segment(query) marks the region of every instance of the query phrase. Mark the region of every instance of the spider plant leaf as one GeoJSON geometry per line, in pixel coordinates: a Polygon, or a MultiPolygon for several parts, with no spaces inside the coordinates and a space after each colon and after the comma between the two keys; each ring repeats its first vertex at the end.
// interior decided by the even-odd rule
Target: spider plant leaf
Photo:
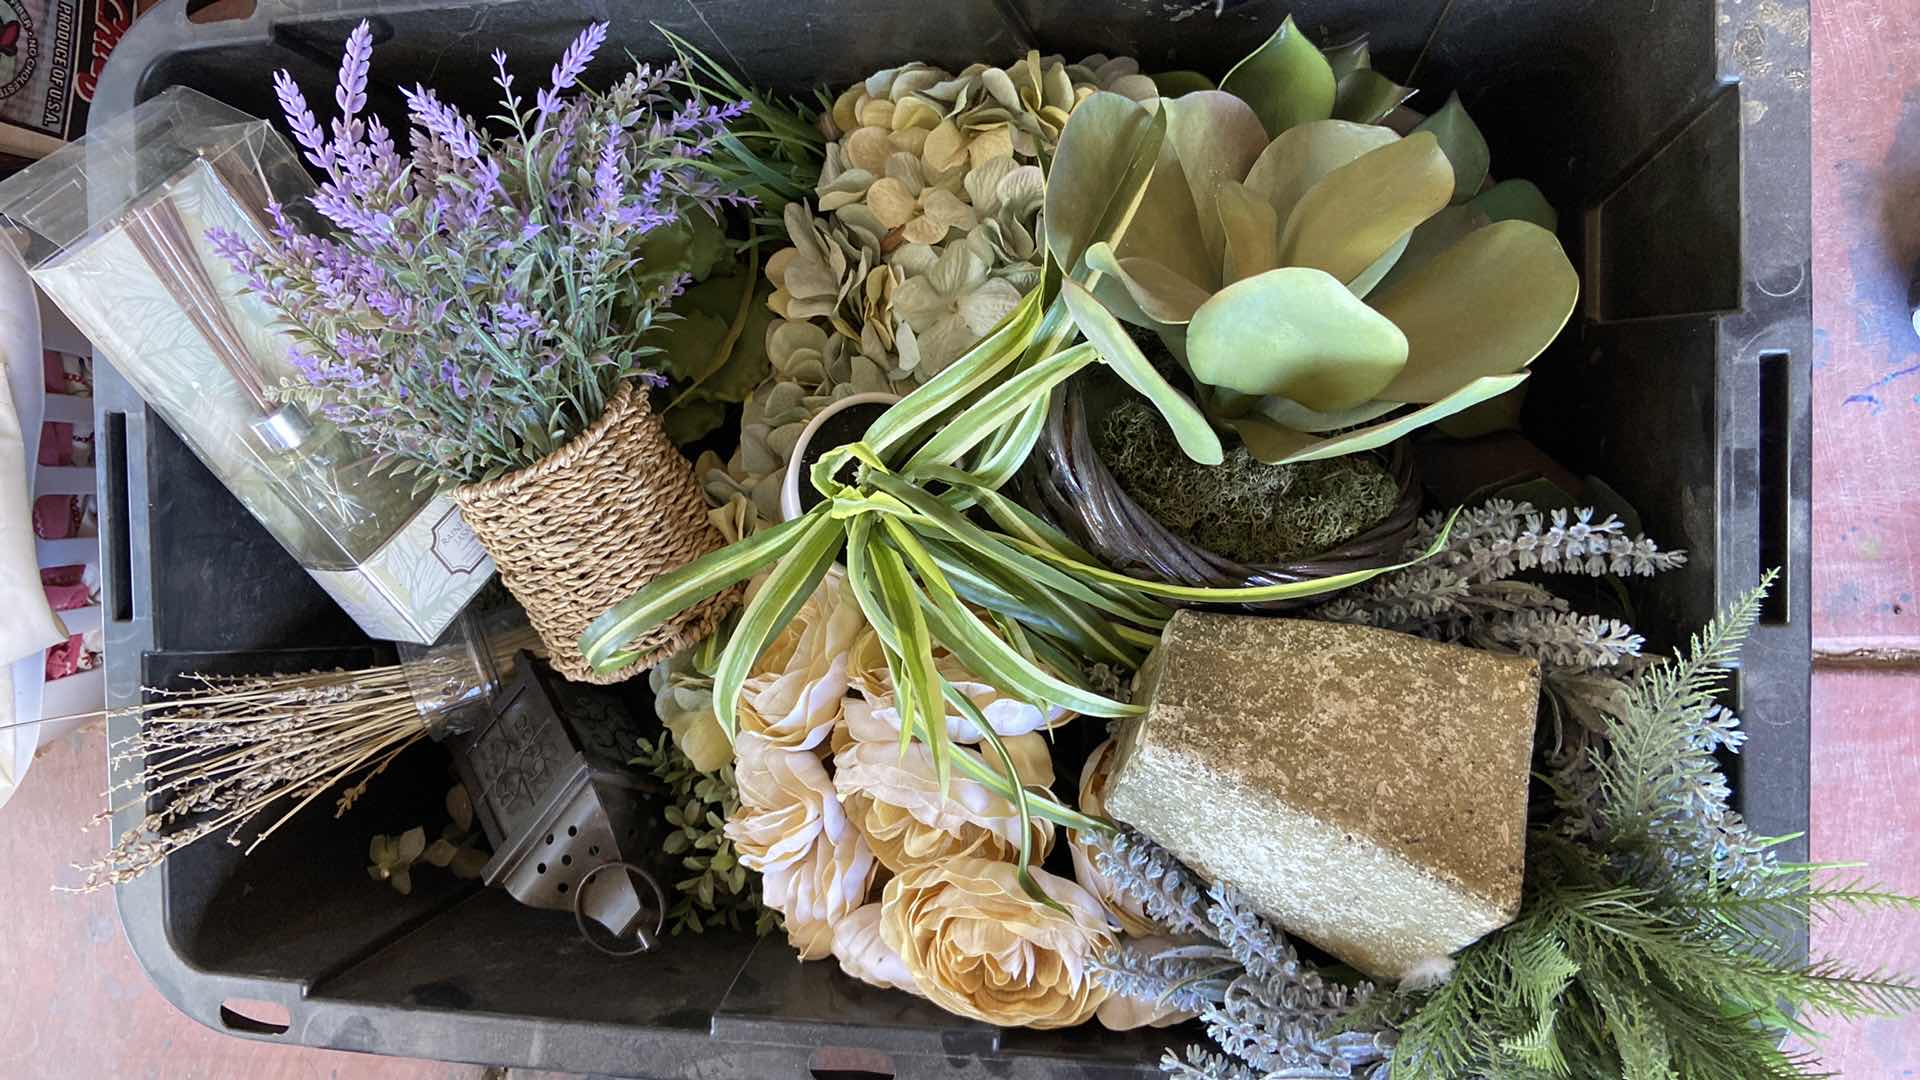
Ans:
{"type": "Polygon", "coordinates": [[[1322,51],[1337,82],[1352,72],[1371,69],[1370,34],[1363,32],[1348,41],[1323,48],[1322,51]]]}
{"type": "MultiPolygon", "coordinates": [[[[1025,658],[954,597],[930,593],[933,604],[927,610],[927,620],[943,645],[953,653],[969,671],[1002,692],[1037,705],[1054,706],[1089,716],[1108,718],[1140,715],[1144,708],[1118,702],[1063,680],[1025,658]]],[[[931,573],[939,573],[928,555],[926,560],[931,573]]]]}
{"type": "MultiPolygon", "coordinates": [[[[1207,288],[1154,258],[1145,256],[1119,257],[1109,245],[1098,243],[1089,248],[1086,258],[1088,267],[1114,279],[1123,290],[1133,306],[1113,312],[1124,319],[1134,310],[1145,317],[1128,320],[1150,327],[1184,324],[1210,294],[1207,288]]],[[[1114,309],[1104,278],[1094,287],[1095,294],[1105,308],[1114,309]]]]}
{"type": "Polygon", "coordinates": [[[1414,94],[1414,90],[1400,85],[1371,69],[1353,70],[1338,77],[1332,118],[1363,124],[1377,124],[1414,94]]]}
{"type": "Polygon", "coordinates": [[[1216,604],[1244,604],[1296,599],[1337,591],[1363,583],[1381,574],[1403,569],[1432,557],[1441,550],[1459,512],[1457,508],[1449,517],[1428,549],[1396,565],[1349,572],[1319,579],[1262,586],[1223,588],[1181,586],[1158,581],[1132,578],[1098,565],[1079,563],[1023,542],[1018,545],[1084,578],[1135,590],[1144,594],[1195,603],[1216,604]]]}
{"type": "Polygon", "coordinates": [[[923,542],[960,598],[997,615],[1017,617],[1018,622],[1064,641],[1078,653],[1096,661],[1136,668],[1145,655],[1088,605],[1053,592],[1010,571],[1005,565],[998,565],[972,557],[969,551],[926,537],[923,542]]]}
{"type": "Polygon", "coordinates": [[[824,523],[837,531],[827,520],[823,504],[805,516],[764,528],[743,540],[713,552],[658,578],[596,618],[581,635],[580,648],[587,661],[599,672],[616,671],[639,658],[640,652],[627,647],[638,637],[695,604],[746,579],[785,556],[824,523]]]}
{"type": "Polygon", "coordinates": [[[1401,137],[1387,128],[1329,119],[1300,125],[1280,135],[1263,151],[1245,177],[1244,183],[1249,190],[1264,197],[1273,206],[1278,221],[1284,224],[1307,191],[1330,173],[1371,152],[1396,142],[1401,137]]]}
{"type": "Polygon", "coordinates": [[[1527,377],[1526,371],[1515,374],[1482,377],[1472,381],[1441,400],[1378,424],[1324,438],[1281,426],[1258,414],[1223,421],[1237,432],[1250,453],[1259,460],[1277,465],[1330,458],[1380,448],[1426,425],[1433,423],[1518,387],[1527,377]]]}
{"type": "Polygon", "coordinates": [[[1074,109],[1057,145],[1044,199],[1043,220],[1047,247],[1055,262],[1071,276],[1078,273],[1087,247],[1097,241],[1117,242],[1125,233],[1145,193],[1166,136],[1168,119],[1166,109],[1151,110],[1118,94],[1102,91],[1090,95],[1074,109]]]}
{"type": "Polygon", "coordinates": [[[1407,359],[1407,341],[1398,327],[1354,296],[1337,278],[1315,268],[1286,267],[1265,272],[1224,288],[1203,305],[1188,328],[1188,362],[1197,381],[1249,395],[1280,395],[1319,411],[1348,410],[1371,400],[1398,375],[1407,359]]]}
{"type": "Polygon", "coordinates": [[[738,698],[753,664],[805,604],[831,567],[844,542],[847,532],[839,523],[825,516],[815,519],[811,514],[798,520],[809,523],[798,542],[773,567],[741,613],[715,670],[713,704],[717,720],[730,739],[736,735],[738,698]]]}
{"type": "Polygon", "coordinates": [[[1033,289],[991,332],[960,358],[887,410],[869,426],[864,441],[877,453],[882,455],[948,410],[966,400],[1021,356],[1032,342],[1041,320],[1041,290],[1033,289]]]}
{"type": "Polygon", "coordinates": [[[975,446],[1016,421],[1037,401],[1043,402],[1054,387],[1097,358],[1094,346],[1081,344],[1055,354],[1019,372],[993,388],[945,425],[911,457],[905,469],[935,464],[948,465],[955,463],[975,446]]]}
{"type": "MultiPolygon", "coordinates": [[[[1121,619],[1144,622],[1134,611],[1041,559],[1036,558],[972,523],[967,517],[926,492],[898,477],[876,476],[874,482],[877,488],[892,496],[926,520],[928,530],[954,542],[971,552],[980,563],[998,565],[1044,589],[1121,619]]],[[[1146,621],[1145,625],[1158,627],[1158,623],[1146,621]]]]}
{"type": "Polygon", "coordinates": [[[1031,899],[1066,915],[1067,909],[1043,890],[1030,872],[1033,836],[1029,795],[1012,756],[999,736],[987,722],[985,717],[973,702],[954,688],[948,686],[948,696],[962,716],[973,722],[1001,761],[1012,788],[1012,803],[1019,819],[1020,841],[1016,864],[1017,879],[1031,899]]]}
{"type": "Polygon", "coordinates": [[[1190,93],[1216,89],[1212,80],[1200,72],[1188,70],[1175,70],[1154,74],[1151,78],[1160,96],[1171,99],[1190,93]]]}
{"type": "Polygon", "coordinates": [[[1283,226],[1280,245],[1280,265],[1320,268],[1345,283],[1356,279],[1413,229],[1448,205],[1454,182],[1452,169],[1437,140],[1430,133],[1417,133],[1370,152],[1330,172],[1304,194],[1283,226]]]}
{"type": "Polygon", "coordinates": [[[1217,435],[1192,401],[1169,383],[1146,358],[1118,321],[1080,284],[1070,279],[1063,281],[1061,295],[1074,320],[1105,361],[1131,387],[1152,402],[1169,425],[1184,453],[1202,465],[1218,465],[1224,460],[1224,450],[1217,435]]]}
{"type": "MultiPolygon", "coordinates": [[[[872,544],[869,553],[874,576],[900,644],[899,657],[904,669],[896,674],[896,701],[901,709],[902,729],[917,729],[931,751],[943,797],[949,789],[953,754],[946,726],[943,692],[945,681],[935,664],[932,639],[923,610],[922,597],[899,554],[887,544],[872,544]]],[[[890,517],[883,522],[890,541],[898,545],[903,535],[912,541],[905,525],[890,517]]],[[[921,579],[930,591],[949,590],[944,580],[921,579]]]]}
{"type": "Polygon", "coordinates": [[[1451,202],[1462,203],[1475,198],[1488,177],[1490,166],[1490,149],[1484,136],[1455,93],[1451,95],[1445,105],[1415,127],[1415,133],[1427,132],[1434,135],[1453,167],[1455,186],[1451,202]]]}
{"type": "Polygon", "coordinates": [[[991,488],[998,488],[1011,480],[1028,461],[1044,430],[1048,412],[1048,398],[1043,396],[1030,402],[1027,409],[1015,422],[1000,429],[982,450],[975,463],[974,474],[979,477],[981,485],[991,488]]]}
{"type": "MultiPolygon", "coordinates": [[[[1219,266],[1225,253],[1226,237],[1216,205],[1221,185],[1244,178],[1270,141],[1258,116],[1241,98],[1223,91],[1204,91],[1163,103],[1161,108],[1167,115],[1166,146],[1171,149],[1192,201],[1207,266],[1219,266]]],[[[1194,250],[1193,234],[1177,238],[1181,250],[1194,250]]],[[[1166,249],[1158,245],[1148,251],[1160,252],[1166,249]]]]}
{"type": "Polygon", "coordinates": [[[1579,293],[1579,278],[1553,233],[1525,221],[1504,221],[1480,229],[1369,299],[1373,307],[1403,330],[1409,343],[1406,367],[1378,396],[1389,401],[1436,402],[1477,377],[1509,374],[1523,369],[1558,336],[1573,312],[1579,293]]]}
{"type": "Polygon", "coordinates": [[[1336,93],[1335,77],[1327,58],[1312,44],[1289,16],[1268,40],[1232,68],[1221,82],[1221,89],[1244,99],[1252,108],[1271,137],[1302,123],[1326,119],[1331,115],[1336,93]]]}
{"type": "Polygon", "coordinates": [[[874,520],[872,516],[864,515],[855,519],[848,529],[846,552],[847,581],[868,623],[885,646],[898,652],[898,636],[891,619],[881,601],[868,554],[874,520]]]}
{"type": "Polygon", "coordinates": [[[1485,215],[1490,222],[1517,220],[1530,222],[1550,232],[1558,232],[1558,215],[1556,209],[1535,184],[1525,179],[1510,179],[1497,183],[1474,198],[1470,205],[1485,215]]]}

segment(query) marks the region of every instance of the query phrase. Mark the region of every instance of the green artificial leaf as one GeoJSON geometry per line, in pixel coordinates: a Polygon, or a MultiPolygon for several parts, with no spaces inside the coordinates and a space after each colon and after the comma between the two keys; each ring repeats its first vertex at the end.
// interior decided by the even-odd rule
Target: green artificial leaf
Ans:
{"type": "MultiPolygon", "coordinates": [[[[675,382],[698,380],[726,361],[726,355],[723,351],[731,330],[729,317],[691,309],[679,313],[677,318],[657,322],[640,339],[643,343],[658,347],[656,370],[675,382]]],[[[737,285],[730,277],[715,279],[689,290],[689,295],[714,285],[733,287],[732,295],[737,298],[737,285]]]]}
{"type": "Polygon", "coordinates": [[[864,441],[877,453],[884,454],[951,408],[973,396],[1010,365],[1016,362],[1033,342],[1041,321],[1042,289],[1029,290],[1018,305],[972,349],[887,410],[870,425],[864,441]]]}
{"type": "Polygon", "coordinates": [[[953,464],[979,443],[1009,425],[1036,401],[1044,401],[1053,388],[1097,357],[1092,345],[1080,345],[1059,352],[1007,379],[947,423],[913,455],[907,466],[908,470],[935,464],[944,465],[953,464]]]}
{"type": "Polygon", "coordinates": [[[1454,177],[1447,158],[1432,134],[1418,133],[1370,152],[1330,172],[1304,194],[1283,227],[1280,244],[1280,264],[1322,269],[1344,283],[1355,280],[1412,230],[1446,206],[1454,177]]]}
{"type": "Polygon", "coordinates": [[[1289,267],[1268,271],[1222,289],[1196,312],[1187,332],[1188,365],[1197,381],[1245,394],[1284,396],[1315,410],[1347,409],[1371,400],[1398,375],[1407,358],[1407,341],[1395,325],[1354,296],[1337,278],[1315,268],[1289,267]]]}
{"type": "MultiPolygon", "coordinates": [[[[1087,252],[1087,267],[1112,278],[1129,306],[1113,313],[1124,318],[1131,314],[1136,324],[1150,326],[1185,324],[1210,294],[1206,288],[1150,257],[1117,258],[1110,245],[1094,244],[1087,252]]],[[[1114,308],[1112,294],[1103,288],[1108,284],[1104,279],[1095,285],[1095,293],[1105,307],[1114,308]]]]}
{"type": "Polygon", "coordinates": [[[744,580],[782,558],[821,523],[830,523],[824,502],[803,517],[764,527],[745,539],[715,551],[662,576],[596,618],[582,634],[579,648],[598,672],[613,672],[633,662],[639,654],[628,647],[633,640],[697,603],[744,580]]]}
{"type": "Polygon", "coordinates": [[[1337,82],[1355,71],[1371,70],[1370,37],[1367,33],[1363,33],[1342,44],[1326,47],[1322,51],[1337,82]]]}
{"type": "Polygon", "coordinates": [[[1400,85],[1373,70],[1355,70],[1338,78],[1333,118],[1364,124],[1378,124],[1415,93],[1412,89],[1400,85]]]}
{"type": "Polygon", "coordinates": [[[729,245],[724,224],[705,214],[686,214],[669,224],[652,230],[640,246],[638,265],[653,268],[669,266],[689,274],[695,282],[704,282],[729,255],[729,245]]]}
{"type": "Polygon", "coordinates": [[[1370,266],[1348,284],[1349,290],[1358,298],[1364,299],[1391,273],[1410,245],[1416,228],[1405,234],[1370,266]]]}
{"type": "Polygon", "coordinates": [[[1274,208],[1278,222],[1287,222],[1303,195],[1333,171],[1401,139],[1392,129],[1337,120],[1325,120],[1300,125],[1275,138],[1256,160],[1243,181],[1249,190],[1265,198],[1274,208]]]}
{"type": "Polygon", "coordinates": [[[1496,184],[1473,199],[1470,205],[1482,213],[1492,222],[1518,220],[1530,222],[1552,232],[1557,232],[1559,215],[1551,203],[1534,183],[1523,179],[1509,179],[1496,184]]]}
{"type": "Polygon", "coordinates": [[[1384,291],[1428,261],[1454,245],[1476,230],[1490,224],[1484,213],[1472,203],[1447,206],[1412,231],[1408,245],[1387,275],[1375,286],[1373,291],[1384,291]]]}
{"type": "Polygon", "coordinates": [[[1191,400],[1174,387],[1151,364],[1120,323],[1082,286],[1070,279],[1062,282],[1061,296],[1076,323],[1107,364],[1138,393],[1154,404],[1171,428],[1181,448],[1195,461],[1207,465],[1221,464],[1225,455],[1217,434],[1191,400]]]}
{"type": "Polygon", "coordinates": [[[1579,278],[1553,233],[1527,222],[1505,221],[1478,230],[1371,298],[1372,306],[1406,333],[1409,350],[1405,369],[1379,396],[1390,401],[1436,402],[1478,377],[1519,372],[1553,341],[1572,314],[1579,294],[1579,278]]]}
{"type": "Polygon", "coordinates": [[[1527,378],[1527,372],[1476,379],[1442,400],[1408,412],[1382,423],[1324,438],[1285,428],[1256,415],[1226,421],[1240,436],[1247,449],[1259,460],[1272,464],[1286,464],[1337,457],[1382,447],[1416,430],[1514,388],[1527,378]]]}
{"type": "MultiPolygon", "coordinates": [[[[842,523],[829,516],[808,515],[795,520],[808,523],[791,549],[776,562],[739,614],[714,676],[713,703],[716,720],[731,740],[736,732],[739,696],[753,664],[811,597],[839,554],[847,535],[842,523]]],[[[731,547],[752,543],[750,538],[731,547]]]]}
{"type": "Polygon", "coordinates": [[[1164,98],[1173,99],[1189,93],[1216,89],[1212,80],[1200,72],[1188,70],[1175,70],[1151,75],[1152,79],[1160,96],[1164,98]]]}
{"type": "MultiPolygon", "coordinates": [[[[1258,115],[1240,97],[1221,91],[1203,91],[1161,104],[1167,116],[1166,145],[1171,148],[1194,206],[1207,266],[1218,267],[1224,255],[1226,241],[1216,203],[1221,185],[1236,182],[1247,174],[1270,141],[1258,115]]],[[[1182,246],[1191,250],[1194,238],[1189,234],[1178,239],[1182,246]]],[[[1146,252],[1158,256],[1163,253],[1157,249],[1146,252]]],[[[1130,254],[1138,245],[1126,245],[1130,254]]],[[[1150,187],[1149,196],[1159,195],[1150,187]]]]}
{"type": "MultiPolygon", "coordinates": [[[[889,656],[896,688],[895,700],[900,714],[903,744],[916,733],[930,748],[943,798],[949,790],[953,749],[946,724],[943,692],[946,682],[935,665],[933,640],[927,626],[920,595],[896,550],[877,544],[868,552],[880,594],[900,645],[898,656],[889,656]]],[[[891,540],[904,548],[914,543],[911,535],[902,523],[890,516],[882,520],[891,540]]],[[[923,572],[923,581],[929,590],[949,589],[944,581],[926,580],[923,572]]]]}
{"type": "Polygon", "coordinates": [[[1425,132],[1435,135],[1453,168],[1456,188],[1450,202],[1463,203],[1475,197],[1487,179],[1490,167],[1490,149],[1484,136],[1469,115],[1455,92],[1443,107],[1416,127],[1415,133],[1425,132]]]}
{"type": "Polygon", "coordinates": [[[1225,238],[1220,280],[1223,287],[1280,266],[1278,246],[1279,223],[1271,204],[1239,183],[1229,180],[1220,185],[1215,197],[1215,206],[1225,238]]]}
{"type": "Polygon", "coordinates": [[[718,428],[725,421],[726,407],[721,402],[703,397],[697,400],[681,403],[664,415],[663,425],[669,438],[676,446],[684,447],[706,436],[718,428]]]}
{"type": "Polygon", "coordinates": [[[1500,431],[1519,429],[1528,387],[1524,384],[1499,396],[1480,403],[1435,423],[1435,429],[1448,436],[1459,439],[1476,438],[1500,431]]]}
{"type": "Polygon", "coordinates": [[[1284,397],[1239,395],[1217,390],[1210,395],[1206,404],[1209,415],[1225,421],[1252,416],[1261,417],[1297,431],[1322,433],[1341,430],[1365,424],[1402,408],[1402,403],[1374,400],[1349,409],[1329,411],[1313,410],[1284,397]]]}
{"type": "Polygon", "coordinates": [[[1221,82],[1221,89],[1239,97],[1252,107],[1270,136],[1276,136],[1298,124],[1325,119],[1331,115],[1336,93],[1335,77],[1327,58],[1310,42],[1290,15],[1267,41],[1233,67],[1221,82]]]}
{"type": "Polygon", "coordinates": [[[1056,263],[1071,275],[1077,272],[1086,249],[1096,241],[1116,242],[1124,233],[1142,199],[1166,138],[1167,110],[1147,108],[1118,94],[1102,91],[1090,95],[1075,108],[1059,139],[1046,187],[1043,215],[1047,246],[1056,263]]]}

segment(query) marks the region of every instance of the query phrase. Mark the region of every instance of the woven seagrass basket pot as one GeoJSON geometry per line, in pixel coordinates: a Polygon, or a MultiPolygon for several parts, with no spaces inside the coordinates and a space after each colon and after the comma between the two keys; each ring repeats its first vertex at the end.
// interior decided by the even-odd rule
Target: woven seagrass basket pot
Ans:
{"type": "MultiPolygon", "coordinates": [[[[1380,455],[1399,489],[1399,501],[1380,524],[1312,558],[1285,563],[1244,564],[1194,544],[1171,531],[1128,496],[1095,449],[1088,414],[1111,406],[1112,389],[1096,377],[1079,376],[1053,391],[1046,425],[1036,450],[1022,474],[1022,495],[1032,511],[1046,515],[1089,552],[1123,573],[1186,586],[1211,587],[1259,586],[1314,580],[1401,562],[1420,515],[1423,496],[1413,457],[1402,441],[1394,444],[1380,455]]],[[[1316,597],[1243,606],[1252,610],[1284,611],[1322,600],[1316,597]]],[[[1174,606],[1199,606],[1169,600],[1174,606]]]]}
{"type": "Polygon", "coordinates": [[[569,680],[603,684],[622,681],[702,639],[728,614],[740,595],[736,589],[708,599],[648,633],[634,644],[644,653],[626,668],[604,674],[593,672],[579,648],[579,637],[593,619],[653,580],[723,546],[724,540],[710,522],[689,464],[668,438],[644,391],[623,383],[597,422],[539,462],[487,482],[460,487],[453,493],[464,517],[493,558],[504,584],[521,604],[549,652],[551,666],[569,680]]]}

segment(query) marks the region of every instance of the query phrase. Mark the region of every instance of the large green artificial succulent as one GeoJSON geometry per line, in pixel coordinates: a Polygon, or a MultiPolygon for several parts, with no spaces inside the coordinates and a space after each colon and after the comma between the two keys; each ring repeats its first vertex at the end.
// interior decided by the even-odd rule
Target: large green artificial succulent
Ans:
{"type": "MultiPolygon", "coordinates": [[[[1255,457],[1275,463],[1315,460],[1372,449],[1519,386],[1530,363],[1562,330],[1578,298],[1578,278],[1552,231],[1552,211],[1531,185],[1518,180],[1483,191],[1488,171],[1487,144],[1455,98],[1407,135],[1381,124],[1406,92],[1367,68],[1364,42],[1322,53],[1287,22],[1265,45],[1235,67],[1215,90],[1184,76],[1161,82],[1180,95],[1144,103],[1098,93],[1073,112],[1047,183],[1048,240],[1063,267],[1081,257],[1099,308],[1123,321],[1154,330],[1192,378],[1208,420],[1236,433],[1255,457]],[[1104,206],[1115,197],[1114,148],[1130,145],[1155,111],[1164,115],[1165,136],[1143,195],[1119,241],[1081,246],[1054,225],[1078,206],[1104,206]]],[[[1102,314],[1081,303],[1074,319],[1103,352],[1132,347],[1101,330],[1102,314]]]]}

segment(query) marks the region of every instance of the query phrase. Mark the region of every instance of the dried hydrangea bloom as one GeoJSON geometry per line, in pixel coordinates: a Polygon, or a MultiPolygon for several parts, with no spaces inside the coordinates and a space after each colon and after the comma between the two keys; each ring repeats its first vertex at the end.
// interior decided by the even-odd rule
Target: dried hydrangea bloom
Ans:
{"type": "MultiPolygon", "coordinates": [[[[902,755],[898,740],[890,731],[885,739],[853,741],[835,755],[834,785],[848,816],[860,830],[883,865],[896,872],[970,852],[983,858],[1016,859],[1020,844],[1020,820],[1015,806],[980,783],[954,773],[943,798],[931,751],[924,743],[913,742],[902,755]]],[[[1024,783],[1045,786],[1054,779],[1051,761],[1043,737],[1030,735],[1004,740],[1024,783]]],[[[1051,823],[1031,818],[1033,860],[1038,863],[1051,849],[1056,831],[1051,823]]],[[[956,746],[954,753],[973,753],[956,746]]]]}
{"type": "Polygon", "coordinates": [[[725,824],[725,835],[733,842],[742,864],[761,873],[764,903],[785,915],[790,942],[804,959],[818,959],[830,954],[835,923],[865,903],[877,870],[872,851],[844,814],[832,783],[818,757],[809,752],[778,749],[757,736],[743,733],[737,741],[736,776],[741,804],[725,824]]]}
{"type": "Polygon", "coordinates": [[[832,952],[847,974],[871,985],[917,993],[912,976],[898,954],[886,942],[880,930],[882,907],[879,903],[870,903],[845,916],[833,928],[832,952]]]}
{"type": "Polygon", "coordinates": [[[906,242],[932,245],[942,242],[952,230],[971,230],[979,221],[973,209],[955,191],[960,179],[954,176],[950,187],[943,174],[932,169],[920,158],[907,153],[893,153],[884,160],[884,176],[874,181],[866,193],[866,204],[880,223],[891,232],[897,232],[906,242]]]}
{"type": "Polygon", "coordinates": [[[807,751],[822,744],[838,721],[849,684],[849,658],[855,641],[868,629],[855,596],[836,572],[825,577],[794,618],[755,663],[741,690],[738,714],[740,731],[760,736],[777,748],[807,751]]]}
{"type": "MultiPolygon", "coordinates": [[[[919,356],[910,364],[903,339],[901,365],[924,378],[936,374],[970,349],[1021,302],[1019,288],[991,274],[993,254],[984,239],[976,242],[972,236],[949,244],[923,275],[911,276],[895,290],[891,307],[912,330],[919,356]]],[[[967,220],[957,227],[970,229],[977,223],[969,207],[967,220]]]]}
{"type": "Polygon", "coordinates": [[[734,749],[718,720],[713,704],[713,680],[694,667],[694,649],[688,649],[652,669],[649,676],[657,716],[672,735],[675,744],[701,772],[714,772],[733,759],[734,749]]]}
{"type": "MultiPolygon", "coordinates": [[[[1067,840],[1078,883],[1102,902],[1124,933],[1131,937],[1147,937],[1166,933],[1166,929],[1148,917],[1139,898],[1120,889],[1098,868],[1084,836],[1077,832],[1069,832],[1067,840]]],[[[1093,751],[1083,769],[1078,798],[1078,809],[1089,816],[1105,817],[1103,791],[1111,771],[1115,741],[1110,738],[1093,751]]]]}
{"type": "Polygon", "coordinates": [[[1037,869],[1031,872],[1040,889],[1061,906],[1056,910],[1026,895],[1012,863],[965,856],[914,868],[890,880],[883,894],[881,925],[884,942],[898,954],[922,996],[954,1013],[995,1025],[1046,1029],[1077,1025],[1091,1018],[1109,994],[1092,976],[1091,961],[1114,943],[1101,904],[1072,882],[1037,869]]]}

